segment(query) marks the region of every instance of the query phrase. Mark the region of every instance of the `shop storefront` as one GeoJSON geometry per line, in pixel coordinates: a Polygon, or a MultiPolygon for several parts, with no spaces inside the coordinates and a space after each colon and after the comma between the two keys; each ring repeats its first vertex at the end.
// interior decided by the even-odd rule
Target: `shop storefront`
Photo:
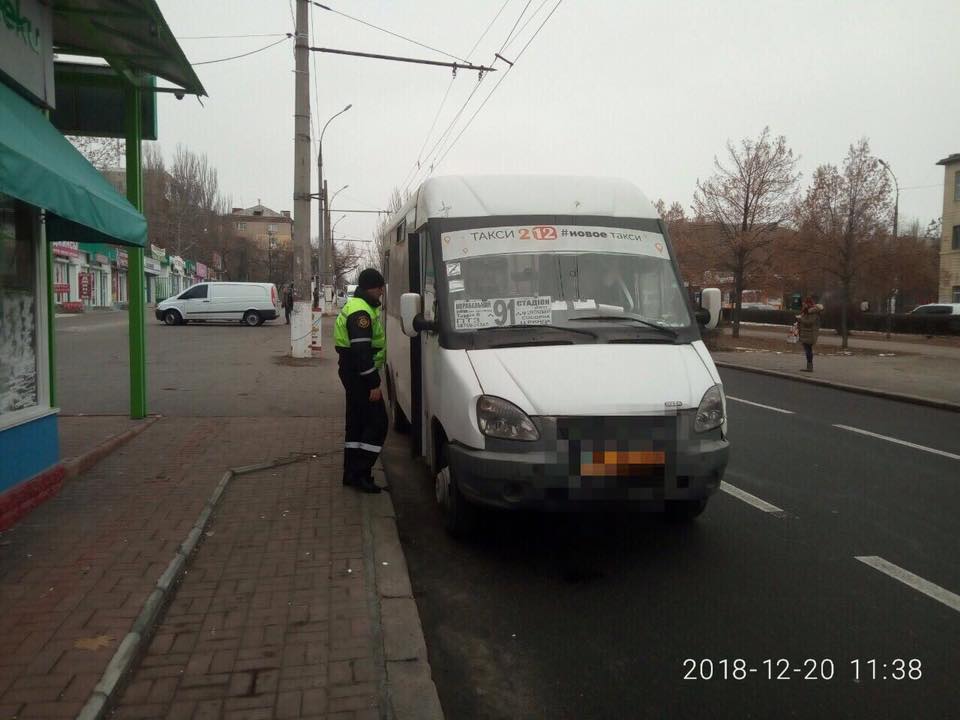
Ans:
{"type": "Polygon", "coordinates": [[[91,245],[81,244],[81,256],[80,299],[86,308],[109,308],[113,307],[112,290],[112,270],[109,258],[99,245],[91,245]]]}
{"type": "Polygon", "coordinates": [[[170,256],[171,295],[177,295],[187,288],[186,282],[184,276],[184,260],[178,256],[170,256]]]}
{"type": "Polygon", "coordinates": [[[81,270],[81,255],[78,243],[65,241],[50,243],[53,257],[53,281],[54,301],[59,309],[66,312],[79,312],[82,308],[79,292],[79,278],[81,270]]]}
{"type": "Polygon", "coordinates": [[[0,460],[0,529],[59,486],[63,471],[55,466],[59,458],[58,425],[50,337],[55,305],[79,301],[85,293],[91,303],[109,304],[111,267],[103,253],[84,254],[76,243],[103,242],[142,246],[146,236],[146,222],[52,125],[43,112],[54,104],[52,4],[21,0],[15,4],[22,24],[29,21],[32,33],[17,32],[16,26],[0,24],[0,460]]]}
{"type": "Polygon", "coordinates": [[[160,274],[162,267],[159,261],[151,257],[144,257],[145,289],[145,299],[148,304],[154,304],[158,302],[157,295],[160,274]]]}
{"type": "Polygon", "coordinates": [[[127,276],[128,262],[128,256],[126,251],[120,248],[111,248],[107,253],[110,258],[113,271],[113,304],[117,307],[125,307],[127,304],[128,280],[127,276]]]}
{"type": "Polygon", "coordinates": [[[191,260],[185,260],[184,265],[185,281],[186,287],[190,287],[198,282],[196,275],[196,263],[191,260]]]}

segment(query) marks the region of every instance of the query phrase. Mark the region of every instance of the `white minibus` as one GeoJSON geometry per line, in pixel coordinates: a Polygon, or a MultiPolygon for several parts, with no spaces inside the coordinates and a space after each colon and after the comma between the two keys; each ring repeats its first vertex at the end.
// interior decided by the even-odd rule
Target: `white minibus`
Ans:
{"type": "Polygon", "coordinates": [[[720,303],[694,313],[688,301],[665,226],[646,197],[633,184],[617,179],[550,176],[459,176],[428,179],[392,219],[382,239],[387,250],[385,307],[387,346],[386,382],[395,427],[411,431],[414,453],[427,460],[447,529],[454,534],[467,533],[476,523],[476,505],[554,510],[633,509],[664,512],[680,520],[697,517],[720,484],[729,456],[725,399],[719,374],[701,338],[699,324],[716,326],[720,303]]]}

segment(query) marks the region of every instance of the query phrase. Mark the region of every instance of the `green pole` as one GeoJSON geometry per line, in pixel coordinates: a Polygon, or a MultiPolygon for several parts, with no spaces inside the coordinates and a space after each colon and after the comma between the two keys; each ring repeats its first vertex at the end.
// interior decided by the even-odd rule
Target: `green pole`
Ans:
{"type": "Polygon", "coordinates": [[[57,401],[56,340],[55,317],[56,313],[55,302],[52,251],[52,247],[49,241],[45,241],[45,257],[47,285],[46,289],[47,295],[47,323],[48,343],[49,403],[50,407],[56,407],[57,401]]]}
{"type": "MultiPolygon", "coordinates": [[[[128,254],[128,308],[130,387],[130,418],[140,419],[147,415],[146,355],[145,340],[144,248],[131,248],[128,254]]],[[[142,182],[142,159],[141,155],[142,135],[140,103],[141,95],[139,87],[130,84],[126,90],[125,105],[127,198],[138,211],[143,211],[142,182]]]]}

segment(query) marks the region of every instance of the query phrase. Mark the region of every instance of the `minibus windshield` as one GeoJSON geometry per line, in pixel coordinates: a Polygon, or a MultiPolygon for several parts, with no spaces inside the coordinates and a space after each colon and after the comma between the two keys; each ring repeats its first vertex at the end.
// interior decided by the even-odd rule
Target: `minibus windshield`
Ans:
{"type": "Polygon", "coordinates": [[[660,327],[679,328],[690,326],[690,317],[669,258],[597,252],[542,252],[483,255],[446,264],[448,310],[455,331],[466,332],[486,327],[536,325],[562,325],[575,320],[580,328],[595,323],[608,325],[621,317],[626,325],[642,327],[643,323],[629,322],[634,318],[660,327]]]}

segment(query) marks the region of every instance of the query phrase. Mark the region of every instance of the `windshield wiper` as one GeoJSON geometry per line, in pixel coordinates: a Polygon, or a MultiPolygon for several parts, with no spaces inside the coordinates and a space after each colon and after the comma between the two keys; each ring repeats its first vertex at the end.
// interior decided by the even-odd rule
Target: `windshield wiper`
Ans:
{"type": "Polygon", "coordinates": [[[495,330],[525,328],[549,329],[584,335],[597,339],[599,335],[592,331],[579,328],[571,328],[563,326],[547,324],[517,324],[513,325],[491,326],[479,328],[475,331],[480,332],[495,330]]]}
{"type": "Polygon", "coordinates": [[[637,317],[621,315],[600,315],[596,316],[582,316],[567,318],[568,321],[619,321],[626,320],[638,323],[666,334],[675,339],[679,336],[678,332],[672,329],[637,317]]]}

